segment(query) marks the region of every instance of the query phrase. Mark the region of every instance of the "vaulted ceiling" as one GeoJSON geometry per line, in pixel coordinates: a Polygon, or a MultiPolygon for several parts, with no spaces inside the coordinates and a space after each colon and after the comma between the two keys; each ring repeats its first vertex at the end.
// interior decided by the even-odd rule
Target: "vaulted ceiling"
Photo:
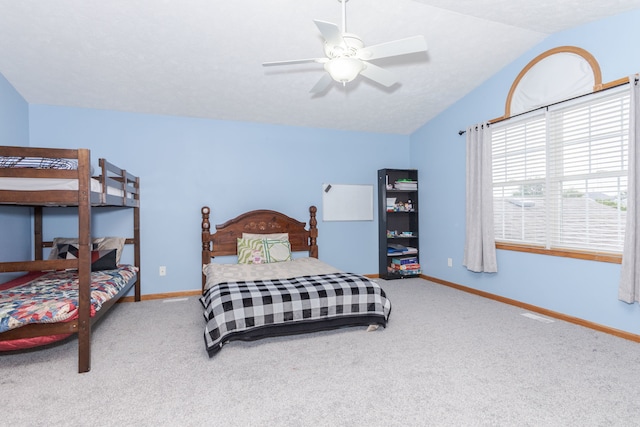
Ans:
{"type": "Polygon", "coordinates": [[[375,64],[393,72],[400,82],[388,88],[360,77],[345,86],[334,82],[327,91],[314,95],[308,93],[324,72],[322,65],[315,63],[263,68],[262,62],[323,56],[323,40],[313,20],[318,19],[342,25],[342,3],[338,0],[46,0],[0,0],[0,72],[29,103],[312,127],[401,134],[409,134],[552,33],[640,7],[640,0],[595,1],[587,0],[347,0],[347,30],[361,37],[366,46],[423,34],[429,45],[428,52],[375,60],[375,64]]]}

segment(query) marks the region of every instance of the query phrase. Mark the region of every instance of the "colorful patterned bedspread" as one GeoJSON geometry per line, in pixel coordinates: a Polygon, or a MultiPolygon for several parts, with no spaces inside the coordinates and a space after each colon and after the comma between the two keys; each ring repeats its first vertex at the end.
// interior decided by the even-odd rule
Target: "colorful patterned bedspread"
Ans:
{"type": "MultiPolygon", "coordinates": [[[[0,333],[32,323],[52,323],[65,321],[77,317],[78,287],[77,271],[54,271],[46,274],[36,279],[21,285],[5,290],[0,291],[0,333]]],[[[91,316],[93,317],[106,301],[112,298],[135,277],[139,268],[129,265],[123,265],[118,269],[91,272],[91,316]]]]}

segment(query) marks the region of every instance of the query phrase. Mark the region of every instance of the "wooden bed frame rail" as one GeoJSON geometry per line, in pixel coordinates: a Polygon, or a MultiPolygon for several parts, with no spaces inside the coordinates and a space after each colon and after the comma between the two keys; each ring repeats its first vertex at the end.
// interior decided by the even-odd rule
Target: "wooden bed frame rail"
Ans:
{"type": "Polygon", "coordinates": [[[110,163],[101,157],[99,163],[101,174],[98,178],[101,182],[103,189],[108,188],[114,188],[122,191],[122,196],[110,195],[107,191],[103,191],[104,199],[101,203],[114,206],[121,206],[134,207],[139,206],[139,191],[140,185],[139,178],[126,171],[110,163]]]}

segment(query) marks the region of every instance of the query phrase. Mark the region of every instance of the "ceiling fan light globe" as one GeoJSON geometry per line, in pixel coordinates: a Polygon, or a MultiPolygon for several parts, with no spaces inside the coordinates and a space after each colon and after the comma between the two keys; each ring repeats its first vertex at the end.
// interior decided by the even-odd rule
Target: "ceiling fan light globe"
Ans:
{"type": "Polygon", "coordinates": [[[334,80],[341,83],[346,83],[352,81],[357,77],[364,67],[364,64],[358,59],[350,57],[341,57],[332,59],[326,63],[324,65],[325,70],[329,73],[334,80]]]}

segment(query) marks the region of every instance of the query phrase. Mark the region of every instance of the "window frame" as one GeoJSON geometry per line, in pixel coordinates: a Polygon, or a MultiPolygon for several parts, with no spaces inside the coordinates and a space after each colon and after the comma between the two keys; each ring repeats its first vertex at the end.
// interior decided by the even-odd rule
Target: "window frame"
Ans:
{"type": "MultiPolygon", "coordinates": [[[[554,247],[549,244],[550,238],[548,235],[549,230],[545,230],[545,244],[525,243],[514,241],[503,240],[503,241],[496,240],[496,249],[508,250],[531,253],[580,259],[614,263],[620,264],[622,259],[622,251],[619,252],[615,251],[610,252],[596,249],[590,250],[586,248],[576,249],[570,248],[554,247]]],[[[495,126],[501,126],[496,123],[503,121],[513,123],[520,123],[523,121],[533,121],[538,119],[542,116],[545,120],[545,127],[546,139],[545,143],[547,155],[549,151],[549,131],[548,127],[550,122],[549,114],[549,110],[557,110],[565,105],[570,106],[575,103],[574,100],[586,97],[593,96],[593,101],[597,102],[605,96],[610,94],[603,94],[602,90],[567,100],[561,101],[527,112],[517,115],[511,118],[502,118],[492,121],[495,126]]],[[[611,85],[606,89],[618,89],[617,92],[624,96],[626,85],[622,82],[621,84],[611,85]]],[[[548,167],[550,160],[545,158],[545,179],[548,183],[550,174],[548,167]]],[[[548,221],[549,211],[550,207],[545,207],[545,212],[548,221]]],[[[493,137],[491,142],[493,150],[493,137]]],[[[495,160],[491,160],[493,165],[495,160]]]]}

